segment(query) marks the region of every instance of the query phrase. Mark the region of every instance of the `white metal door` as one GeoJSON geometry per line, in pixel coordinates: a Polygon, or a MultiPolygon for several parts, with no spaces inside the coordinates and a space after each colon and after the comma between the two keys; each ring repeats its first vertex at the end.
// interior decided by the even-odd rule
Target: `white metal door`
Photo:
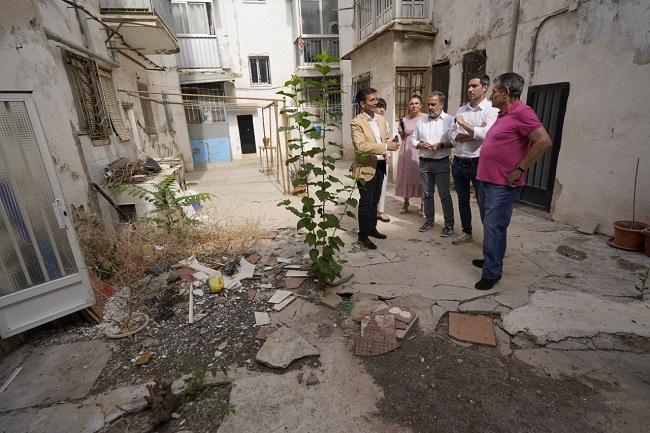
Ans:
{"type": "Polygon", "coordinates": [[[31,94],[18,93],[14,94],[0,94],[0,336],[5,338],[94,304],[94,298],[82,257],[43,133],[31,94]]]}

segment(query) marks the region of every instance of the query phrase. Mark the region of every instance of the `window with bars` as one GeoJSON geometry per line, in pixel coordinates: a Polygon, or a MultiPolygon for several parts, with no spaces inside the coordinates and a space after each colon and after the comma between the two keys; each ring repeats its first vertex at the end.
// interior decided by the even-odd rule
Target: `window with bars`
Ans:
{"type": "Polygon", "coordinates": [[[196,2],[176,2],[172,3],[172,12],[176,34],[210,35],[215,33],[213,18],[212,2],[208,1],[198,1],[196,2]]]}
{"type": "MultiPolygon", "coordinates": [[[[329,120],[339,119],[340,115],[332,114],[341,112],[341,94],[340,77],[326,77],[329,95],[326,109],[328,113],[329,120]]],[[[308,107],[317,107],[323,102],[322,90],[311,86],[306,86],[304,97],[307,102],[304,104],[308,107]]]]}
{"type": "Polygon", "coordinates": [[[269,57],[267,56],[261,56],[257,57],[249,57],[249,62],[251,77],[251,83],[254,84],[264,85],[265,84],[271,84],[270,72],[269,57]]]}
{"type": "Polygon", "coordinates": [[[93,140],[107,140],[113,130],[121,141],[127,141],[131,139],[130,131],[126,125],[114,85],[111,73],[98,67],[94,61],[71,53],[66,53],[66,59],[69,66],[76,100],[81,113],[82,127],[93,140]]]}
{"type": "Polygon", "coordinates": [[[355,98],[358,91],[364,88],[371,88],[370,80],[371,82],[371,76],[369,72],[357,76],[353,78],[351,98],[352,98],[352,111],[355,116],[359,114],[361,110],[355,98]]]}
{"type": "Polygon", "coordinates": [[[449,84],[450,64],[447,60],[446,62],[436,64],[432,66],[432,70],[431,91],[439,91],[444,93],[447,97],[445,101],[443,109],[447,112],[448,97],[449,91],[449,84]]]}
{"type": "Polygon", "coordinates": [[[218,82],[214,83],[207,83],[187,85],[181,86],[181,91],[183,95],[183,101],[186,120],[188,124],[195,124],[218,123],[227,121],[227,113],[225,100],[218,96],[224,96],[225,92],[223,82],[218,82]]]}
{"type": "Polygon", "coordinates": [[[157,130],[152,105],[148,91],[148,87],[145,83],[138,82],[137,87],[139,92],[141,106],[145,123],[145,132],[150,135],[156,134],[157,130]]]}
{"type": "Polygon", "coordinates": [[[427,92],[427,82],[426,77],[428,73],[428,68],[398,68],[396,71],[395,98],[395,111],[399,118],[408,114],[408,103],[412,95],[419,95],[425,100],[427,92]]]}
{"type": "Polygon", "coordinates": [[[485,51],[478,51],[465,54],[463,57],[463,70],[461,94],[461,105],[467,103],[468,99],[467,91],[469,80],[476,75],[481,75],[486,73],[486,67],[487,57],[485,51]]]}

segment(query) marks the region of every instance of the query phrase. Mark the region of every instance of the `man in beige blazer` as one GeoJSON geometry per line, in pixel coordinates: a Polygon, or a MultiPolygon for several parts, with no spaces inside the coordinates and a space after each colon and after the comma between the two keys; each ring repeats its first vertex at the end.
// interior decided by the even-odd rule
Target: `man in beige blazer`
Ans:
{"type": "Polygon", "coordinates": [[[384,156],[387,151],[394,151],[399,149],[399,144],[390,140],[387,123],[383,117],[374,111],[377,104],[377,91],[371,87],[357,91],[356,100],[362,111],[351,122],[351,132],[355,153],[355,159],[353,167],[353,173],[358,184],[360,195],[358,207],[358,216],[359,228],[358,241],[369,250],[378,248],[368,237],[385,239],[386,235],[377,231],[377,206],[381,193],[382,182],[386,172],[386,164],[384,156]]]}

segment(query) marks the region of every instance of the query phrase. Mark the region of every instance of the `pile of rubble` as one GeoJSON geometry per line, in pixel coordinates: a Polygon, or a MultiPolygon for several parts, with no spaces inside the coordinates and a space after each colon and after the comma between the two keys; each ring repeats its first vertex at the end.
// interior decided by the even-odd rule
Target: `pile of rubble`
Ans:
{"type": "Polygon", "coordinates": [[[407,308],[394,306],[369,314],[364,315],[361,319],[360,326],[360,337],[356,339],[355,350],[355,355],[360,356],[375,356],[389,352],[399,347],[399,342],[408,336],[418,320],[417,314],[407,308]]]}

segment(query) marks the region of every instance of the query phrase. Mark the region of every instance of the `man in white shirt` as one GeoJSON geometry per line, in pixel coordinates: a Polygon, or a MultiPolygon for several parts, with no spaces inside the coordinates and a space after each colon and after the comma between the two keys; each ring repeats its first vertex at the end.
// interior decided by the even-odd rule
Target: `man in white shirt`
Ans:
{"type": "Polygon", "coordinates": [[[428,111],[428,116],[419,121],[413,134],[411,143],[413,147],[419,150],[419,168],[424,200],[425,223],[418,230],[422,232],[430,230],[434,225],[434,219],[435,213],[433,196],[435,187],[437,187],[443,210],[444,218],[444,226],[440,234],[442,238],[450,236],[454,233],[454,218],[453,205],[450,192],[450,171],[449,158],[452,146],[447,134],[453,122],[453,118],[443,111],[444,103],[446,98],[444,93],[436,91],[431,93],[427,101],[428,111]]]}
{"type": "Polygon", "coordinates": [[[486,75],[472,77],[468,83],[468,94],[469,102],[459,108],[449,131],[449,137],[454,144],[454,155],[452,169],[452,173],[458,197],[458,206],[463,231],[451,243],[456,245],[472,241],[472,219],[470,203],[470,183],[473,184],[477,196],[481,184],[476,178],[478,164],[481,146],[487,132],[497,119],[498,111],[485,96],[490,83],[490,78],[486,75]]]}

